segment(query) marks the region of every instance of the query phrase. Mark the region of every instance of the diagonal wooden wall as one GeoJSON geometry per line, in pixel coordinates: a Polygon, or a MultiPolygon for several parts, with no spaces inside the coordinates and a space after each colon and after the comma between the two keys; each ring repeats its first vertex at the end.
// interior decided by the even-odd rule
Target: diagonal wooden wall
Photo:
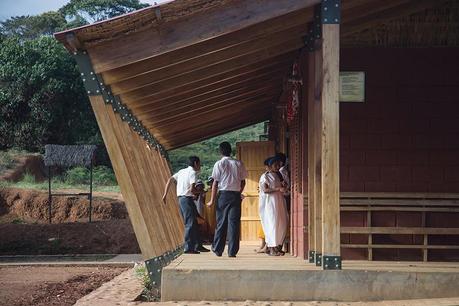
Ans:
{"type": "Polygon", "coordinates": [[[120,116],[114,112],[112,106],[104,103],[102,96],[91,96],[90,100],[106,146],[123,196],[127,207],[128,213],[144,258],[149,259],[163,254],[174,249],[183,243],[183,225],[179,212],[175,190],[169,193],[166,205],[162,201],[162,195],[167,179],[171,174],[168,162],[157,150],[148,148],[147,144],[137,133],[133,131],[127,123],[121,120],[120,116]]]}

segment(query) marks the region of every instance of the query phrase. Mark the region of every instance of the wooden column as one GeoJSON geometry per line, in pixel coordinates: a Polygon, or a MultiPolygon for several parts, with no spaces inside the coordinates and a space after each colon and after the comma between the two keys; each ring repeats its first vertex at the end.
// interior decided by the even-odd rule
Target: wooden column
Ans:
{"type": "Polygon", "coordinates": [[[314,232],[315,236],[315,262],[317,266],[321,266],[322,262],[322,213],[322,208],[323,204],[322,197],[322,183],[323,185],[322,177],[323,173],[322,172],[322,147],[323,143],[322,126],[323,119],[322,114],[323,110],[322,95],[323,86],[322,79],[322,54],[320,50],[320,41],[317,43],[319,50],[313,52],[314,62],[314,95],[313,132],[314,144],[313,148],[314,160],[313,168],[314,174],[314,219],[315,228],[314,232]]]}
{"type": "Polygon", "coordinates": [[[308,52],[308,62],[307,85],[308,90],[307,97],[307,121],[308,119],[307,125],[308,141],[307,145],[308,155],[308,238],[309,260],[310,264],[315,262],[316,244],[316,235],[315,231],[316,227],[315,223],[316,189],[316,170],[315,172],[316,158],[315,151],[316,143],[314,131],[315,131],[315,122],[314,118],[315,114],[315,68],[315,52],[308,52]]]}
{"type": "Polygon", "coordinates": [[[340,246],[340,219],[339,186],[339,52],[340,42],[339,35],[340,28],[338,23],[327,24],[327,18],[322,15],[322,45],[320,49],[321,65],[317,67],[321,72],[321,120],[320,126],[321,144],[321,166],[322,233],[322,267],[325,269],[341,269],[340,246]]]}

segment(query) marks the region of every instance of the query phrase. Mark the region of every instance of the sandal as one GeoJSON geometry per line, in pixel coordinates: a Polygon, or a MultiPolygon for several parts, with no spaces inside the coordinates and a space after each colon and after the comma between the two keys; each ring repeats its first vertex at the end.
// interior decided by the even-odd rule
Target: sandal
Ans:
{"type": "Polygon", "coordinates": [[[271,247],[270,250],[271,251],[267,254],[270,256],[281,256],[281,255],[277,250],[275,247],[271,247]]]}

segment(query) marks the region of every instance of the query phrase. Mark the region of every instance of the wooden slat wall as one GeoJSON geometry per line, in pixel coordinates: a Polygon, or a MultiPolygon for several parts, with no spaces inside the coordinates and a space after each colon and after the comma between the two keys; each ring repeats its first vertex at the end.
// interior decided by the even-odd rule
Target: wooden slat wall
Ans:
{"type": "Polygon", "coordinates": [[[241,241],[255,241],[259,240],[257,232],[261,227],[259,212],[259,208],[258,187],[260,176],[266,171],[263,163],[266,158],[274,155],[275,151],[274,142],[270,141],[260,141],[258,142],[243,142],[237,143],[237,158],[243,162],[248,172],[248,177],[246,181],[246,186],[244,192],[245,197],[242,203],[241,228],[241,241]]]}
{"type": "Polygon", "coordinates": [[[179,211],[175,191],[172,187],[165,206],[162,201],[162,195],[166,181],[171,174],[167,160],[154,149],[149,149],[145,141],[129,127],[127,123],[122,121],[119,115],[114,112],[111,105],[105,105],[102,96],[91,96],[90,100],[113,166],[136,236],[144,258],[149,259],[155,257],[172,250],[183,243],[183,225],[179,211]]]}

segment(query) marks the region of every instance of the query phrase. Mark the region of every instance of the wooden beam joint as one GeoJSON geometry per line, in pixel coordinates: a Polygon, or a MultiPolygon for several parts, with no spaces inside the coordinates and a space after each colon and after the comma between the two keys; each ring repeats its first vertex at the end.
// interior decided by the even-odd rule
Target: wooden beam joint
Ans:
{"type": "Polygon", "coordinates": [[[309,52],[313,52],[320,49],[320,45],[316,42],[322,38],[322,25],[327,24],[341,24],[341,0],[322,0],[321,4],[316,5],[314,8],[314,16],[313,21],[309,25],[308,34],[304,37],[304,42],[309,52]]]}

